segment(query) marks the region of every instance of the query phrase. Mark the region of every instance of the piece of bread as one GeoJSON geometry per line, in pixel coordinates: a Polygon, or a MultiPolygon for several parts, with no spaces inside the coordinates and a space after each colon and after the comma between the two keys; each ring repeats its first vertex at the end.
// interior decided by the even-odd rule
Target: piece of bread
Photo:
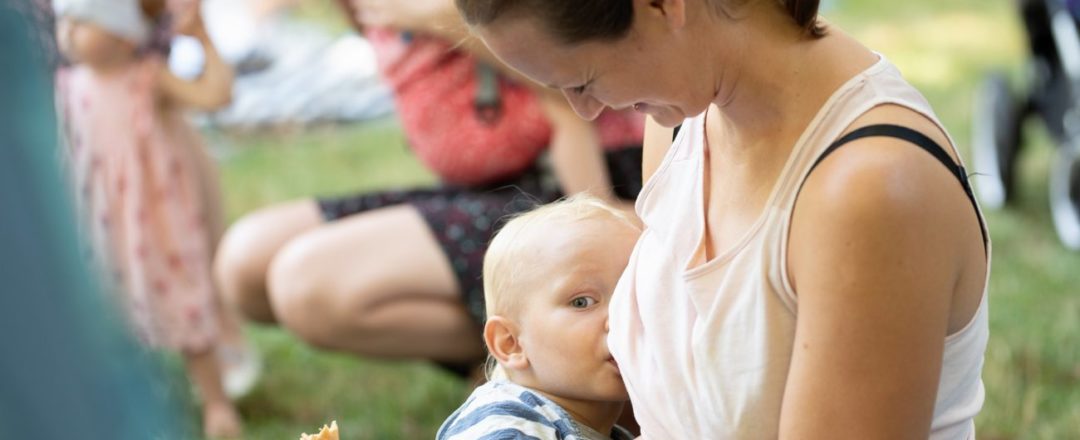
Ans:
{"type": "Polygon", "coordinates": [[[335,420],[328,426],[324,425],[318,434],[301,434],[300,440],[339,440],[338,427],[335,420]]]}

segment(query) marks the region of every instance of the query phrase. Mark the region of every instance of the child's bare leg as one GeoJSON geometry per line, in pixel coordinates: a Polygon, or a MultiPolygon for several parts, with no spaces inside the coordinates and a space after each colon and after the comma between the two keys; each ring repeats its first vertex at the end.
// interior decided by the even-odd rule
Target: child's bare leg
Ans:
{"type": "Polygon", "coordinates": [[[226,395],[222,385],[221,376],[215,350],[212,348],[198,353],[184,353],[185,366],[190,379],[194,384],[203,404],[203,426],[205,435],[210,438],[229,438],[241,436],[242,431],[242,423],[240,417],[232,403],[226,395]]]}
{"type": "Polygon", "coordinates": [[[231,398],[238,398],[247,394],[257,384],[262,368],[262,362],[260,354],[253,344],[248,341],[242,329],[238,312],[219,298],[216,298],[216,314],[219,325],[219,341],[216,352],[218,365],[218,371],[221,375],[221,382],[227,396],[231,398]]]}
{"type": "MultiPolygon", "coordinates": [[[[202,207],[209,237],[209,246],[212,262],[216,257],[216,252],[225,230],[225,217],[220,178],[216,163],[205,147],[190,149],[200,184],[202,207]]],[[[239,313],[222,300],[219,294],[215,294],[215,300],[220,331],[225,344],[232,345],[243,344],[245,340],[242,330],[239,313]]]]}
{"type": "MultiPolygon", "coordinates": [[[[219,347],[219,371],[223,372],[227,394],[234,397],[245,394],[254,384],[257,379],[260,367],[257,353],[253,352],[254,348],[247,342],[242,327],[239,311],[221,297],[220,292],[215,290],[214,300],[220,338],[219,347]]],[[[188,149],[199,182],[202,204],[202,209],[208,233],[209,246],[212,262],[216,257],[216,252],[225,229],[225,219],[220,177],[216,163],[205,147],[188,149]]]]}
{"type": "Polygon", "coordinates": [[[232,345],[245,343],[246,339],[243,333],[240,318],[235,310],[224,302],[219,294],[215,294],[215,314],[218,321],[218,325],[220,332],[220,336],[223,344],[232,346],[232,345]]]}
{"type": "Polygon", "coordinates": [[[191,157],[190,161],[195,168],[195,172],[198,179],[204,217],[209,235],[211,253],[215,251],[226,227],[225,222],[224,205],[220,180],[217,164],[211,156],[206,148],[201,146],[187,149],[191,157]]]}

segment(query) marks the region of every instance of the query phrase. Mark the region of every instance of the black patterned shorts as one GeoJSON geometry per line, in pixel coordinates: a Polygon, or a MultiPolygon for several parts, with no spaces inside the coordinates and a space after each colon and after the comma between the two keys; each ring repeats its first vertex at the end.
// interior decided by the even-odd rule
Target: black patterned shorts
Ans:
{"type": "MultiPolygon", "coordinates": [[[[481,275],[483,256],[492,237],[510,216],[556,200],[562,195],[550,174],[534,168],[510,180],[480,187],[441,186],[427,189],[392,190],[333,198],[321,198],[317,200],[324,219],[332,221],[371,210],[404,204],[413,205],[428,225],[451,265],[463,295],[463,301],[472,317],[481,325],[486,317],[481,275]]],[[[616,194],[623,199],[634,200],[641,189],[641,148],[636,146],[606,153],[606,159],[616,194]]]]}

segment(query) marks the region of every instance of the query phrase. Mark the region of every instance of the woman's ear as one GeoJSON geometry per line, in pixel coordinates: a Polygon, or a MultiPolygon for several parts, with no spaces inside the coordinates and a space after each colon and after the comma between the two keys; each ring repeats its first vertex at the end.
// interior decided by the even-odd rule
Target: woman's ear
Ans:
{"type": "Polygon", "coordinates": [[[483,335],[490,354],[505,368],[511,370],[521,370],[527,368],[529,364],[525,349],[521,344],[517,326],[512,320],[498,315],[489,316],[485,324],[483,335]]]}
{"type": "Polygon", "coordinates": [[[686,24],[686,4],[685,0],[635,0],[640,11],[644,11],[654,17],[663,19],[669,28],[674,29],[680,29],[686,24]]]}

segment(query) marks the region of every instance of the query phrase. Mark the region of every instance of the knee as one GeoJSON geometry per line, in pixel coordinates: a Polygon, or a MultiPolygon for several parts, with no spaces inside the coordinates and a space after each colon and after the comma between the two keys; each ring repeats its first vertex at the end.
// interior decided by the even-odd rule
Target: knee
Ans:
{"type": "Polygon", "coordinates": [[[213,264],[214,275],[222,295],[227,302],[235,307],[248,318],[260,322],[273,322],[274,318],[266,299],[266,279],[269,261],[272,257],[273,249],[267,249],[263,239],[266,228],[256,218],[246,217],[238,221],[226,231],[219,244],[213,264]]]}
{"type": "Polygon", "coordinates": [[[338,337],[343,317],[341,295],[338,287],[334,285],[334,276],[321,271],[319,262],[322,257],[319,243],[306,237],[301,237],[288,244],[279,251],[270,264],[268,279],[268,293],[270,304],[279,323],[302,340],[319,348],[332,349],[340,345],[338,337]]]}
{"type": "Polygon", "coordinates": [[[308,234],[292,241],[278,253],[271,264],[268,278],[269,298],[278,322],[306,342],[322,349],[339,350],[356,346],[355,341],[378,336],[384,329],[374,316],[381,305],[386,303],[390,290],[384,271],[380,271],[378,265],[361,257],[354,257],[343,267],[340,256],[329,250],[332,237],[318,234],[308,234]]]}

